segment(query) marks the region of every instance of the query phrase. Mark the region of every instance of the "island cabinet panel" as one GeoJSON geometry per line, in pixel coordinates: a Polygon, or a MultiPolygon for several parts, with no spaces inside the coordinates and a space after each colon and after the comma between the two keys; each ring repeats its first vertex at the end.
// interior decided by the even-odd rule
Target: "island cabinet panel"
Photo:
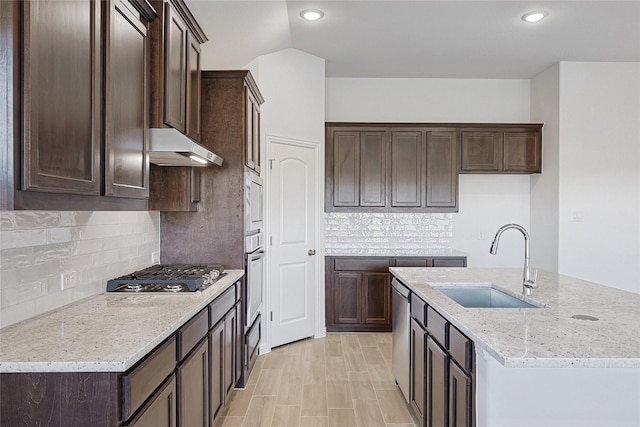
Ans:
{"type": "Polygon", "coordinates": [[[410,402],[415,414],[420,422],[420,425],[424,425],[426,382],[426,333],[421,325],[412,317],[410,323],[410,394],[410,402]]]}
{"type": "Polygon", "coordinates": [[[462,267],[466,266],[466,257],[383,257],[367,256],[353,257],[344,256],[340,257],[325,257],[325,312],[327,331],[365,331],[376,332],[391,331],[391,275],[388,268],[392,266],[403,267],[433,267],[436,263],[440,266],[462,267]]]}
{"type": "Polygon", "coordinates": [[[488,173],[521,174],[542,173],[542,124],[514,124],[512,125],[496,125],[492,127],[466,127],[462,129],[461,146],[461,160],[460,169],[461,173],[488,173]]]}
{"type": "Polygon", "coordinates": [[[410,395],[411,407],[423,426],[434,427],[446,426],[451,427],[475,427],[475,414],[473,342],[418,296],[412,292],[410,307],[411,316],[410,329],[411,342],[410,355],[410,395]]]}

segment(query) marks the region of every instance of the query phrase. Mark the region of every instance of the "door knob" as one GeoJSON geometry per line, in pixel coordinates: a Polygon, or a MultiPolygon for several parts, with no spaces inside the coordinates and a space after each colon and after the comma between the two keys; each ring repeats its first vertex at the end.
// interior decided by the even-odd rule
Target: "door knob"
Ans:
{"type": "Polygon", "coordinates": [[[308,252],[308,255],[311,256],[315,255],[316,253],[316,251],[312,249],[311,248],[308,252]]]}

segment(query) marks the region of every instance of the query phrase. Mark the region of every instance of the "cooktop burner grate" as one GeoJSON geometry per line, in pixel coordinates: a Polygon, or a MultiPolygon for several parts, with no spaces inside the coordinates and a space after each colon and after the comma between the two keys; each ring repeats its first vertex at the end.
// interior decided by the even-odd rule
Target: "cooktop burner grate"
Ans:
{"type": "Polygon", "coordinates": [[[107,292],[127,292],[131,293],[154,292],[177,293],[201,291],[214,283],[226,274],[222,265],[193,265],[172,264],[168,265],[155,265],[139,271],[107,281],[107,292]]]}

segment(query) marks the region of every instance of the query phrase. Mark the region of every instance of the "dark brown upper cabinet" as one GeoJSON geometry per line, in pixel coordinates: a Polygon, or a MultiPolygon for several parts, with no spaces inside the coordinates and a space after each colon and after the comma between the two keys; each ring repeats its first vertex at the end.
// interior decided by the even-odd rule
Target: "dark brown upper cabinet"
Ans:
{"type": "Polygon", "coordinates": [[[149,4],[141,0],[115,0],[107,2],[88,0],[66,2],[34,0],[26,2],[0,2],[2,25],[0,72],[4,94],[0,106],[4,136],[10,141],[0,158],[2,172],[0,186],[0,209],[91,210],[146,210],[148,189],[147,129],[147,24],[157,16],[149,4]]]}
{"type": "Polygon", "coordinates": [[[201,168],[197,167],[163,167],[151,165],[150,170],[151,196],[149,202],[149,209],[167,212],[196,212],[200,201],[201,191],[200,183],[201,177],[201,168]]]}
{"type": "Polygon", "coordinates": [[[457,210],[458,160],[458,131],[454,128],[419,126],[421,125],[359,124],[328,123],[326,129],[326,179],[325,211],[453,212],[457,210]]]}
{"type": "Polygon", "coordinates": [[[149,194],[148,123],[149,101],[149,54],[146,22],[140,20],[139,14],[127,0],[113,0],[110,4],[110,12],[106,16],[107,20],[108,48],[106,53],[108,68],[105,74],[105,118],[105,178],[105,195],[125,197],[148,198],[149,194]]]}
{"type": "Polygon", "coordinates": [[[22,2],[23,47],[22,80],[22,190],[55,193],[100,195],[102,185],[101,162],[101,129],[102,123],[101,84],[102,52],[101,48],[102,16],[101,3],[89,0],[73,2],[55,2],[36,0],[22,2]]]}
{"type": "Polygon", "coordinates": [[[462,130],[461,151],[461,173],[499,173],[522,174],[541,173],[542,167],[542,124],[532,124],[530,125],[494,125],[490,127],[466,127],[462,130]]]}
{"type": "Polygon", "coordinates": [[[200,137],[200,82],[201,76],[200,45],[208,40],[206,36],[182,0],[155,0],[151,2],[161,18],[153,22],[150,29],[151,47],[151,99],[150,126],[154,128],[171,127],[199,142],[200,137]]]}

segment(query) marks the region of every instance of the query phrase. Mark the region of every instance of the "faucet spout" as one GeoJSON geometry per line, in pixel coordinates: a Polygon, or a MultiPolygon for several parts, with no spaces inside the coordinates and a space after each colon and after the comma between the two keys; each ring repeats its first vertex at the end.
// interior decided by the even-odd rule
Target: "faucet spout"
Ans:
{"type": "Polygon", "coordinates": [[[531,277],[529,251],[530,246],[529,243],[529,235],[525,228],[517,224],[506,224],[498,229],[490,247],[490,254],[495,255],[497,254],[499,240],[503,232],[509,229],[515,229],[521,232],[524,238],[525,246],[524,257],[523,280],[523,293],[526,295],[531,295],[532,289],[537,288],[537,283],[536,281],[537,277],[532,280],[531,277]]]}

